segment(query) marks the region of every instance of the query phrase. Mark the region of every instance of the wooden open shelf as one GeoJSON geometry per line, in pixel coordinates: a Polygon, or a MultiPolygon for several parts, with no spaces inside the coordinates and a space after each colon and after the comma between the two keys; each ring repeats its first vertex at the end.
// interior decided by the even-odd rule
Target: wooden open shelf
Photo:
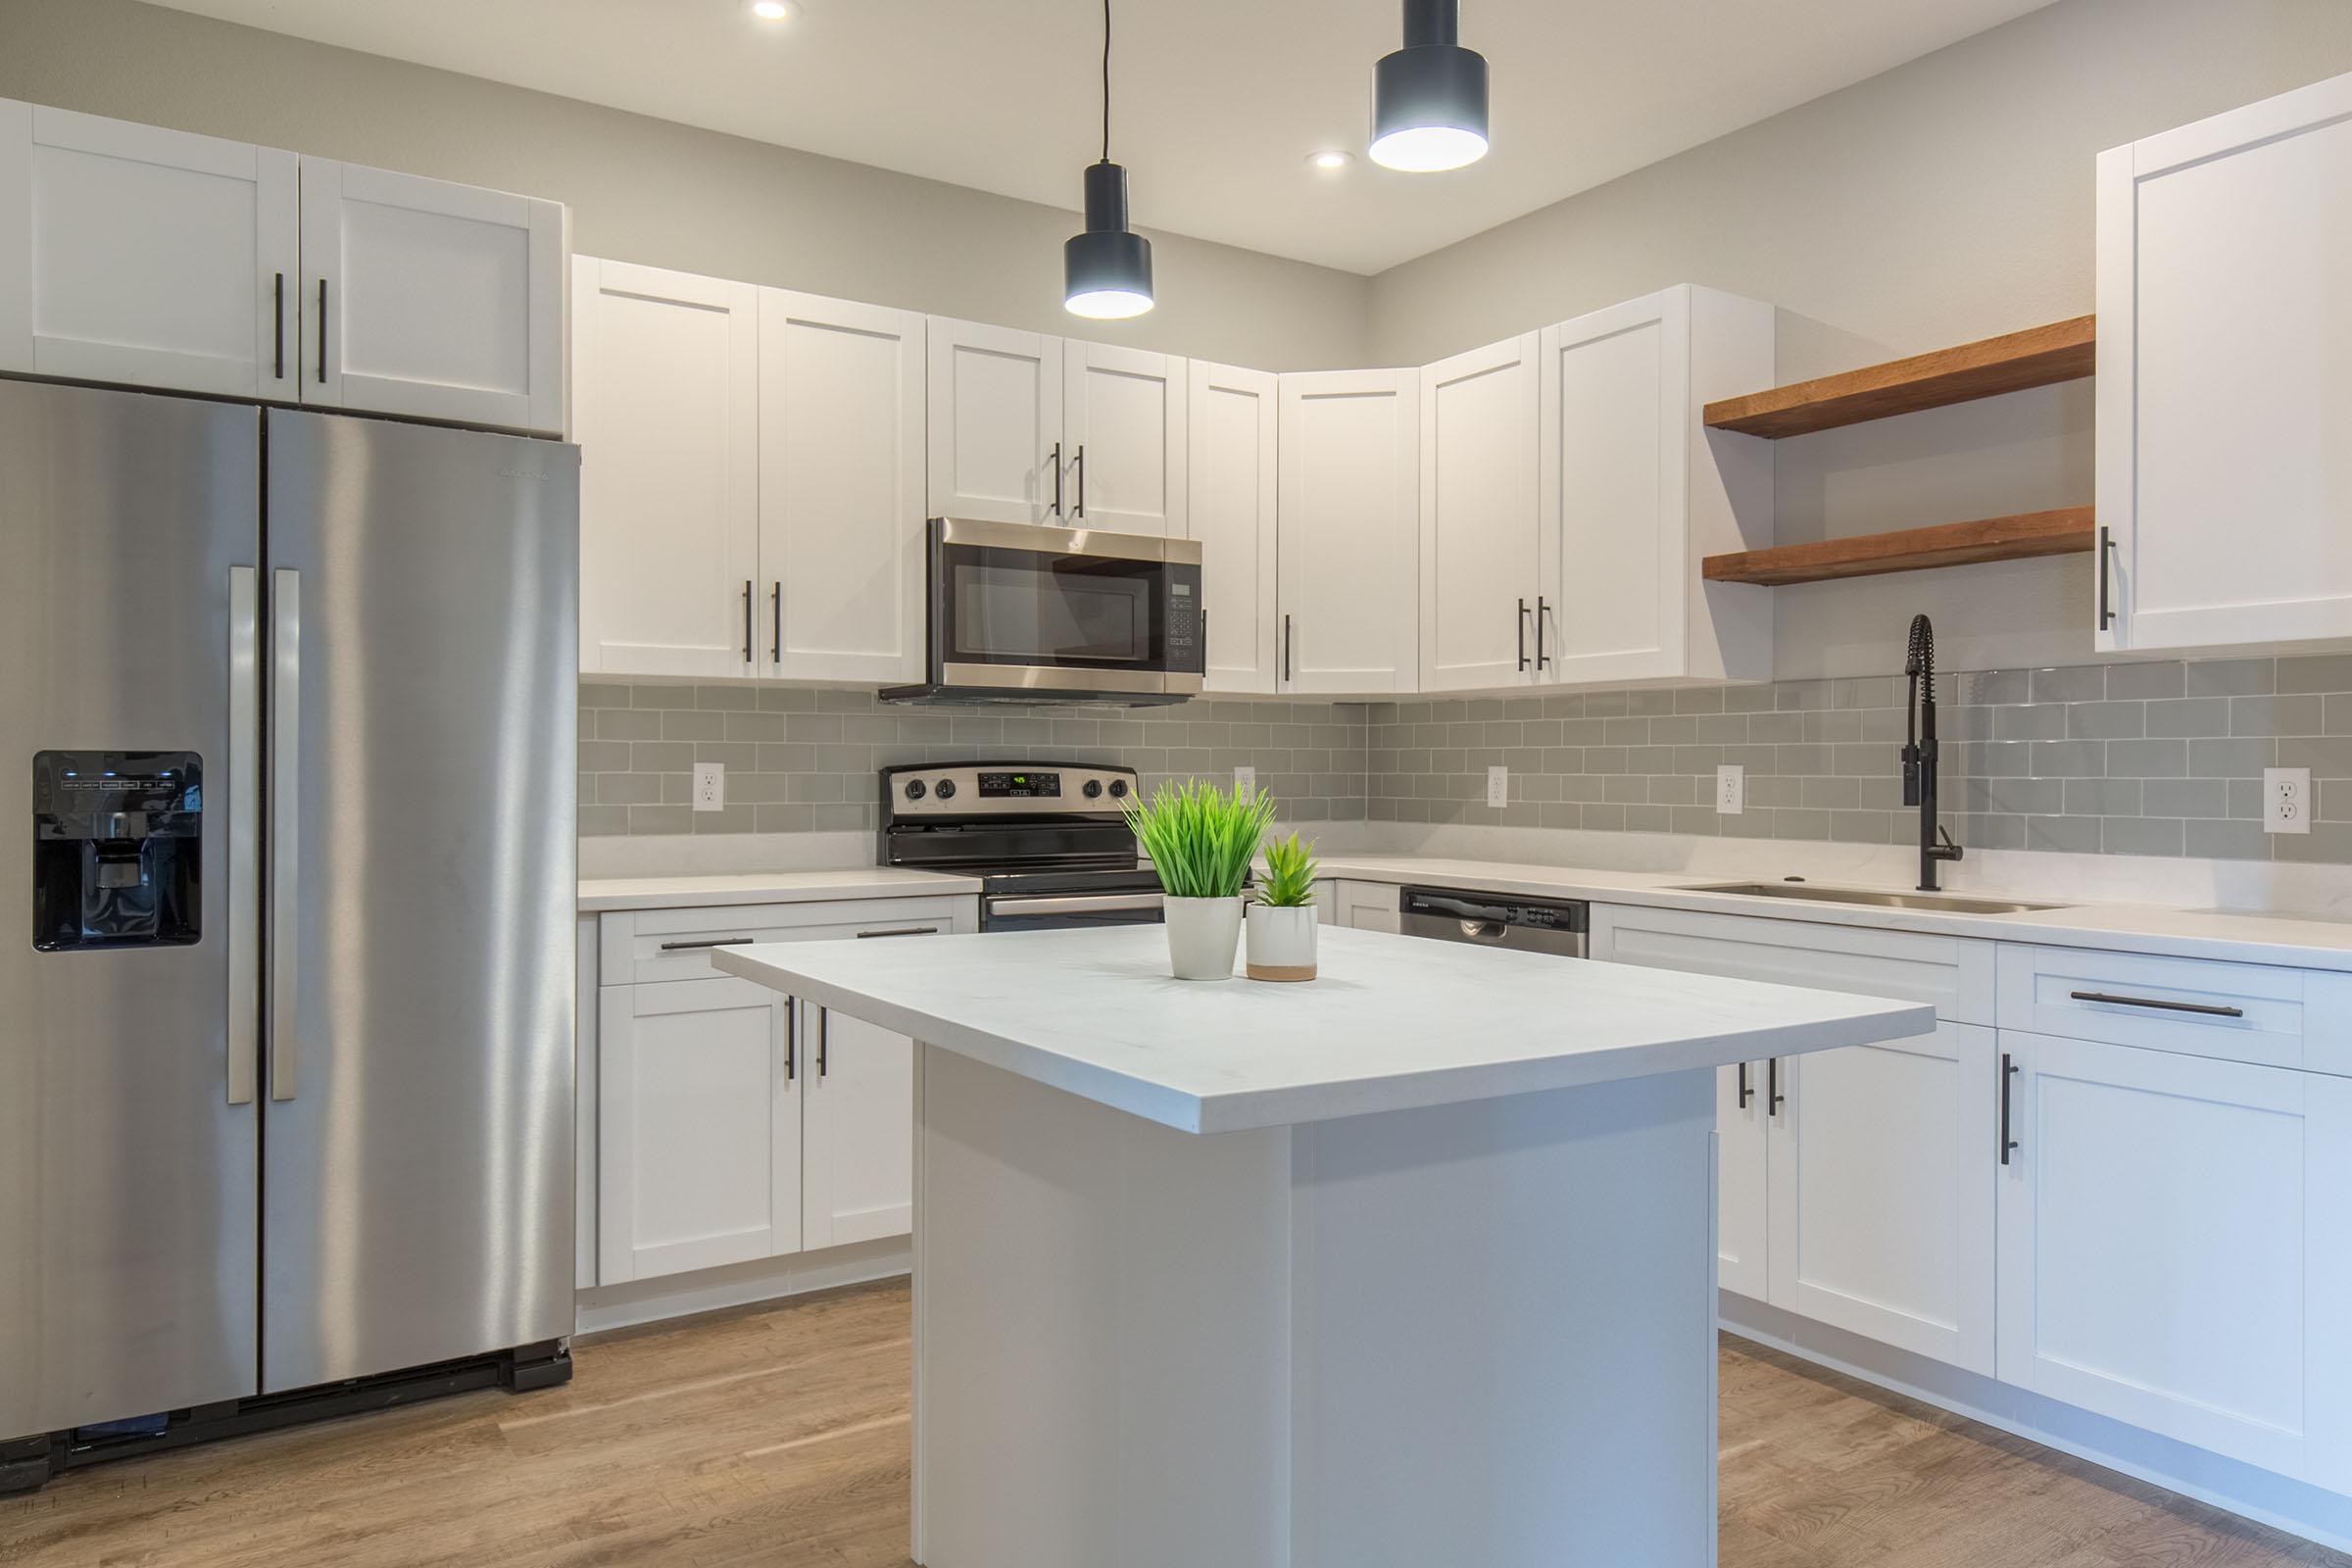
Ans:
{"type": "Polygon", "coordinates": [[[2091,552],[2095,539],[2093,508],[2083,507],[1983,519],[1704,558],[1701,574],[1706,580],[1779,586],[1996,561],[2091,552]]]}
{"type": "Polygon", "coordinates": [[[1772,439],[1797,435],[2092,375],[2095,364],[2095,316],[2083,317],[1707,405],[1704,410],[1705,425],[1772,439]]]}

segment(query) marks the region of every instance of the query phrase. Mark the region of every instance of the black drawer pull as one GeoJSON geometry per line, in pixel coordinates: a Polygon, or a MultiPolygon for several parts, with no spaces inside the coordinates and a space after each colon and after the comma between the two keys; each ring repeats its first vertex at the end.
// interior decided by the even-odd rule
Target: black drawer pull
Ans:
{"type": "Polygon", "coordinates": [[[858,939],[900,937],[926,934],[936,934],[939,929],[935,926],[915,926],[900,928],[860,931],[855,934],[858,939]]]}
{"type": "Polygon", "coordinates": [[[1767,1067],[1767,1117],[1778,1114],[1788,1098],[1781,1090],[1781,1072],[1779,1058],[1768,1058],[1767,1067]]]}
{"type": "Polygon", "coordinates": [[[748,935],[728,938],[666,942],[661,944],[661,952],[670,952],[704,950],[727,946],[753,944],[754,939],[748,935]]]}
{"type": "Polygon", "coordinates": [[[1743,1061],[1737,1064],[1737,1105],[1743,1110],[1755,1097],[1751,1080],[1750,1063],[1743,1061]]]}
{"type": "Polygon", "coordinates": [[[2220,1017],[2241,1018],[2245,1015],[2240,1007],[2130,997],[2093,992],[2070,992],[2071,1000],[2089,1003],[2130,1006],[2220,1017]]]}
{"type": "Polygon", "coordinates": [[[2000,1056],[2000,1072],[1997,1139],[1999,1163],[2005,1166],[2011,1163],[2011,1153],[2021,1146],[2011,1135],[2011,1106],[2010,1082],[2020,1070],[2010,1054],[2004,1052],[2000,1056]]]}

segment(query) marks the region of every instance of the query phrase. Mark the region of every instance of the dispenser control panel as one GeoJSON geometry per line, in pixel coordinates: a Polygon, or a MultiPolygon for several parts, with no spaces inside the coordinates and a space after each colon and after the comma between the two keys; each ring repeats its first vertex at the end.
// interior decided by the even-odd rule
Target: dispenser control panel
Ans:
{"type": "Polygon", "coordinates": [[[203,763],[194,752],[56,752],[37,753],[33,765],[34,864],[33,868],[34,947],[44,952],[195,944],[201,937],[203,763]]]}

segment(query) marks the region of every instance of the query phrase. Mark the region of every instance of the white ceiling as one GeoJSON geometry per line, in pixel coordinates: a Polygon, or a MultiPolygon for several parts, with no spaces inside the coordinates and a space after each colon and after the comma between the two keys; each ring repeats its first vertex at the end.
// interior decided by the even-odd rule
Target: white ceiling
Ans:
{"type": "MultiPolygon", "coordinates": [[[[1447,175],[1396,174],[1364,161],[1372,62],[1398,42],[1397,0],[1114,0],[1112,157],[1129,166],[1138,223],[1368,273],[1430,251],[2038,8],[2048,0],[1466,0],[1463,40],[1491,60],[1494,152],[1477,167],[1447,175]],[[1338,175],[1310,169],[1307,155],[1334,146],[1358,154],[1338,175]]],[[[794,21],[760,24],[741,0],[154,0],[174,8],[1073,210],[1083,165],[1099,154],[1099,0],[801,0],[794,21]]]]}

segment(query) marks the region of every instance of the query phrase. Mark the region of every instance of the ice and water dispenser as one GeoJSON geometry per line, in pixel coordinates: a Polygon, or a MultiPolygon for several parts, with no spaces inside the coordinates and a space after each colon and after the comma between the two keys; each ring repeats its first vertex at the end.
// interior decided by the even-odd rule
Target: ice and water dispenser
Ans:
{"type": "Polygon", "coordinates": [[[197,754],[172,752],[42,752],[34,758],[34,947],[45,952],[195,944],[200,939],[202,821],[202,763],[197,754]]]}

